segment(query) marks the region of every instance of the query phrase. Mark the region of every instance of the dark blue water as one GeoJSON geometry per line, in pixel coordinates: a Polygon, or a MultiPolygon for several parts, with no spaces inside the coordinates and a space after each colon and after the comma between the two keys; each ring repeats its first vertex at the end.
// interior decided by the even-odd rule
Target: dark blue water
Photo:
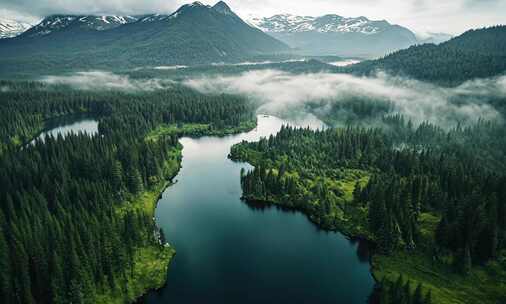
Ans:
{"type": "Polygon", "coordinates": [[[341,234],[321,231],[301,213],[284,211],[274,207],[266,208],[249,205],[241,201],[240,168],[251,168],[246,164],[235,163],[227,159],[231,146],[244,139],[252,141],[277,132],[284,122],[274,117],[259,116],[258,129],[249,133],[222,138],[208,137],[197,139],[183,138],[183,168],[177,177],[178,183],[165,191],[156,211],[156,221],[164,231],[169,243],[176,248],[177,253],[169,268],[167,285],[159,291],[148,294],[144,301],[151,304],[170,303],[340,303],[348,304],[365,303],[373,288],[374,282],[369,271],[367,250],[348,240],[341,234]]]}

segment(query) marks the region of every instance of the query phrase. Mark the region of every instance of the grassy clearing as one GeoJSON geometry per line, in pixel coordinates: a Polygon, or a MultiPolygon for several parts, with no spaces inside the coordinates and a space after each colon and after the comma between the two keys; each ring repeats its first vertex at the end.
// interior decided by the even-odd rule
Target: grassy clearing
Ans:
{"type": "Polygon", "coordinates": [[[124,303],[131,303],[144,294],[147,290],[160,288],[165,284],[169,262],[175,254],[175,250],[169,247],[162,247],[154,245],[153,246],[138,248],[135,251],[135,264],[132,276],[126,279],[121,279],[117,280],[117,287],[113,290],[108,289],[106,293],[96,296],[96,303],[110,304],[109,303],[119,304],[124,303]]]}
{"type": "Polygon", "coordinates": [[[235,134],[242,132],[250,131],[256,127],[256,121],[252,121],[242,122],[239,126],[231,127],[217,128],[210,124],[163,124],[159,126],[151,132],[146,136],[146,140],[155,140],[161,136],[168,136],[173,135],[181,137],[184,136],[193,136],[197,137],[204,136],[223,136],[235,134]]]}
{"type": "MultiPolygon", "coordinates": [[[[169,246],[163,247],[153,242],[154,243],[141,247],[134,248],[134,268],[132,273],[127,274],[127,278],[117,278],[116,288],[112,290],[108,289],[102,294],[96,295],[97,303],[131,303],[141,296],[148,290],[156,289],[162,287],[165,283],[169,264],[172,258],[175,254],[175,249],[169,246]]],[[[128,210],[134,210],[144,212],[150,216],[154,215],[159,196],[169,183],[167,182],[162,182],[148,191],[145,191],[129,201],[116,208],[116,212],[122,217],[128,210]]]]}
{"type": "MultiPolygon", "coordinates": [[[[102,294],[97,295],[97,303],[129,303],[133,302],[144,294],[149,290],[160,288],[165,284],[168,268],[171,260],[175,254],[175,249],[169,246],[162,247],[158,243],[154,243],[141,247],[134,248],[134,268],[127,278],[118,278],[115,290],[107,290],[102,294]]],[[[157,204],[161,193],[170,185],[170,181],[164,179],[148,190],[144,191],[138,195],[127,198],[127,201],[117,206],[116,211],[120,216],[124,216],[128,211],[134,210],[138,212],[143,212],[150,217],[154,216],[157,204]]],[[[180,168],[182,146],[180,145],[170,150],[168,160],[164,165],[164,175],[170,179],[176,175],[180,168]]],[[[158,137],[154,137],[150,140],[156,140],[158,137]]]]}
{"type": "Polygon", "coordinates": [[[429,253],[423,251],[427,248],[433,248],[434,232],[440,220],[439,216],[424,212],[420,216],[420,230],[422,238],[421,247],[415,252],[397,252],[389,256],[381,255],[375,255],[372,259],[372,270],[374,277],[378,280],[384,280],[395,281],[401,273],[404,278],[412,281],[413,287],[420,283],[427,289],[431,289],[433,303],[440,304],[469,304],[480,303],[501,304],[506,303],[506,251],[498,261],[491,262],[483,266],[475,266],[468,275],[463,275],[456,271],[446,259],[434,260],[429,253]]]}
{"type": "MultiPolygon", "coordinates": [[[[440,220],[440,215],[426,212],[419,215],[419,223],[421,238],[415,251],[408,252],[401,249],[388,256],[376,254],[372,257],[372,273],[379,282],[383,279],[395,282],[401,273],[405,279],[410,279],[413,290],[420,282],[425,290],[431,290],[433,303],[440,304],[473,304],[477,303],[494,304],[506,304],[506,252],[502,253],[503,257],[496,261],[483,266],[474,266],[469,275],[463,275],[451,267],[451,259],[445,258],[438,260],[432,258],[432,248],[434,248],[434,234],[440,220]]],[[[354,204],[353,193],[357,184],[363,187],[368,183],[373,171],[369,171],[340,168],[338,171],[321,176],[306,178],[301,178],[296,170],[286,174],[297,178],[298,184],[302,185],[301,196],[312,197],[307,195],[316,184],[322,182],[334,193],[338,208],[332,208],[327,221],[323,222],[319,220],[314,208],[301,208],[318,226],[339,231],[350,236],[358,236],[374,241],[374,235],[369,231],[368,222],[368,207],[354,204]]],[[[267,156],[239,144],[232,148],[232,157],[257,165],[267,156]]],[[[269,197],[267,202],[283,205],[282,197],[269,197]]],[[[280,167],[276,162],[263,162],[269,167],[280,167]]],[[[317,202],[305,202],[314,206],[317,202]]]]}
{"type": "MultiPolygon", "coordinates": [[[[128,278],[118,278],[115,290],[106,290],[103,294],[97,295],[97,303],[129,303],[134,301],[143,295],[148,290],[156,289],[162,287],[165,283],[169,264],[175,253],[175,249],[169,246],[161,246],[155,243],[146,246],[135,248],[134,258],[135,264],[134,269],[128,278]]],[[[163,168],[167,180],[160,181],[154,186],[138,195],[127,198],[125,203],[118,205],[116,211],[120,216],[124,216],[128,211],[133,210],[143,212],[151,217],[154,216],[156,207],[161,193],[172,183],[169,180],[176,176],[180,169],[182,158],[182,145],[178,145],[169,151],[169,156],[163,168]]],[[[249,122],[242,124],[236,128],[214,130],[210,125],[204,124],[164,125],[160,126],[148,134],[145,139],[148,141],[156,141],[163,136],[173,135],[178,137],[185,136],[225,135],[250,130],[256,126],[256,122],[249,122]]]]}
{"type": "MultiPolygon", "coordinates": [[[[440,304],[472,304],[479,303],[506,304],[506,253],[502,253],[504,257],[497,262],[491,262],[486,265],[473,267],[471,273],[465,276],[456,271],[453,267],[444,260],[438,261],[432,259],[429,248],[433,248],[434,234],[441,216],[430,213],[422,213],[419,218],[422,240],[416,252],[408,252],[398,251],[389,256],[381,255],[374,255],[372,259],[372,273],[379,282],[383,279],[395,282],[401,273],[405,279],[411,280],[413,289],[421,282],[425,290],[431,289],[433,303],[440,304]]],[[[339,226],[339,230],[350,235],[359,235],[372,239],[367,227],[367,207],[349,205],[352,201],[355,182],[359,181],[361,186],[366,186],[370,176],[367,172],[348,172],[342,180],[337,181],[338,188],[344,191],[343,200],[349,206],[346,210],[344,219],[339,226]]]]}
{"type": "Polygon", "coordinates": [[[398,252],[389,256],[379,255],[375,255],[372,260],[372,268],[373,274],[377,280],[385,279],[391,281],[395,281],[401,273],[404,278],[412,281],[412,286],[416,286],[420,282],[424,288],[430,289],[432,293],[433,303],[440,304],[463,304],[488,303],[493,304],[506,303],[506,265],[504,265],[506,258],[502,261],[503,265],[501,268],[500,262],[492,262],[482,267],[474,267],[469,275],[464,276],[455,271],[449,266],[438,261],[434,261],[425,254],[417,253],[408,253],[398,252]]]}
{"type": "Polygon", "coordinates": [[[371,238],[367,228],[367,215],[368,209],[364,206],[354,205],[353,193],[357,184],[362,187],[366,186],[371,176],[371,172],[353,169],[344,169],[341,178],[337,180],[332,180],[333,185],[330,186],[330,189],[336,188],[342,194],[336,199],[343,213],[334,215],[338,218],[337,225],[338,230],[347,235],[352,236],[357,236],[371,238]]]}
{"type": "MultiPolygon", "coordinates": [[[[108,290],[103,294],[97,295],[97,303],[131,303],[144,294],[148,290],[156,289],[162,287],[166,281],[167,271],[171,260],[175,254],[175,249],[169,246],[162,247],[157,242],[141,247],[134,248],[134,268],[133,272],[129,274],[127,278],[118,278],[115,290],[108,290]]],[[[125,215],[130,210],[134,210],[146,213],[153,218],[160,194],[171,183],[167,181],[163,181],[151,189],[144,192],[132,198],[127,202],[116,208],[116,212],[121,216],[125,215]]],[[[173,166],[172,162],[168,162],[166,166],[173,166]]],[[[175,151],[170,153],[177,153],[175,151]]]]}

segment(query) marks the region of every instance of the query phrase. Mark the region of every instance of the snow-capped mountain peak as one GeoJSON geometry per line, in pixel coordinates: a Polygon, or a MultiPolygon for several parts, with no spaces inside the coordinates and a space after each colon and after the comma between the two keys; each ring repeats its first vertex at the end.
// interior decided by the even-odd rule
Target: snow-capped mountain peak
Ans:
{"type": "Polygon", "coordinates": [[[288,14],[280,14],[265,18],[254,18],[248,21],[256,26],[266,32],[272,32],[276,33],[285,32],[324,32],[347,32],[367,34],[374,34],[380,32],[390,25],[387,21],[372,21],[365,17],[349,18],[333,14],[326,15],[318,17],[306,16],[299,16],[288,14]]]}
{"type": "Polygon", "coordinates": [[[141,21],[139,22],[147,23],[145,22],[149,22],[162,21],[168,19],[172,16],[176,16],[177,18],[178,12],[175,12],[175,13],[171,15],[161,14],[153,14],[145,16],[139,20],[141,21]]]}
{"type": "Polygon", "coordinates": [[[114,15],[94,16],[60,15],[52,15],[44,19],[38,24],[25,33],[31,37],[42,36],[67,28],[71,26],[75,26],[91,30],[101,31],[111,29],[119,26],[125,24],[137,21],[138,18],[131,16],[118,16],[114,15]]]}
{"type": "Polygon", "coordinates": [[[179,17],[184,14],[202,10],[213,10],[222,14],[226,15],[235,16],[235,14],[228,5],[224,1],[220,1],[213,6],[206,5],[201,2],[197,1],[192,3],[183,5],[173,13],[169,15],[165,14],[154,14],[143,17],[139,22],[147,22],[168,21],[179,17]]]}
{"type": "Polygon", "coordinates": [[[121,16],[111,15],[109,16],[84,16],[79,18],[79,22],[91,29],[98,30],[105,30],[109,29],[125,24],[137,21],[138,18],[131,16],[121,16]]]}
{"type": "Polygon", "coordinates": [[[29,29],[31,26],[30,24],[14,20],[0,19],[0,39],[6,38],[10,38],[15,37],[29,29]]]}

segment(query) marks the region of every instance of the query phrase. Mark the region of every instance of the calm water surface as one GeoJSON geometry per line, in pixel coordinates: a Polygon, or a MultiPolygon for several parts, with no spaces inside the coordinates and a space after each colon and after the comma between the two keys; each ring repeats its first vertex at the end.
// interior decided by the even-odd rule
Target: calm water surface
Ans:
{"type": "Polygon", "coordinates": [[[83,116],[70,116],[54,119],[47,123],[47,129],[40,134],[35,139],[30,142],[33,143],[38,139],[44,140],[46,136],[51,136],[56,137],[61,134],[64,137],[72,133],[78,134],[79,133],[85,133],[91,136],[98,133],[98,121],[92,118],[83,116]]]}
{"type": "MultiPolygon", "coordinates": [[[[232,145],[242,140],[255,141],[261,137],[276,133],[286,122],[274,117],[259,116],[258,128],[251,132],[223,138],[207,137],[197,139],[183,138],[183,167],[177,178],[178,182],[164,192],[156,212],[156,221],[164,231],[169,243],[176,248],[177,253],[169,268],[167,285],[160,290],[147,295],[144,300],[148,304],[171,303],[340,303],[346,304],[366,303],[374,284],[369,268],[367,251],[357,243],[350,242],[341,234],[321,231],[301,213],[284,211],[274,207],[266,208],[251,206],[241,201],[240,174],[241,168],[251,169],[249,165],[230,161],[226,158],[232,145]]],[[[322,126],[312,121],[303,123],[315,127],[322,126]]]]}

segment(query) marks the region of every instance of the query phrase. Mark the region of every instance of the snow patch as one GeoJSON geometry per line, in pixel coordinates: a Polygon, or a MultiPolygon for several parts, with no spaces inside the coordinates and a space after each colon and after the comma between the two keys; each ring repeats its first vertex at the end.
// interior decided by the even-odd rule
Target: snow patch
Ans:
{"type": "MultiPolygon", "coordinates": [[[[312,31],[324,33],[334,32],[371,34],[375,34],[383,30],[383,28],[379,22],[370,20],[365,17],[348,18],[337,15],[327,15],[319,17],[303,16],[297,16],[289,14],[282,14],[266,18],[252,18],[248,21],[256,27],[266,32],[280,33],[283,32],[293,33],[298,32],[308,32],[312,31]]],[[[389,24],[385,22],[383,25],[388,26],[389,24]]]]}
{"type": "Polygon", "coordinates": [[[31,26],[30,24],[13,20],[1,19],[0,20],[0,39],[6,38],[10,38],[15,37],[19,35],[29,29],[31,26]]]}

